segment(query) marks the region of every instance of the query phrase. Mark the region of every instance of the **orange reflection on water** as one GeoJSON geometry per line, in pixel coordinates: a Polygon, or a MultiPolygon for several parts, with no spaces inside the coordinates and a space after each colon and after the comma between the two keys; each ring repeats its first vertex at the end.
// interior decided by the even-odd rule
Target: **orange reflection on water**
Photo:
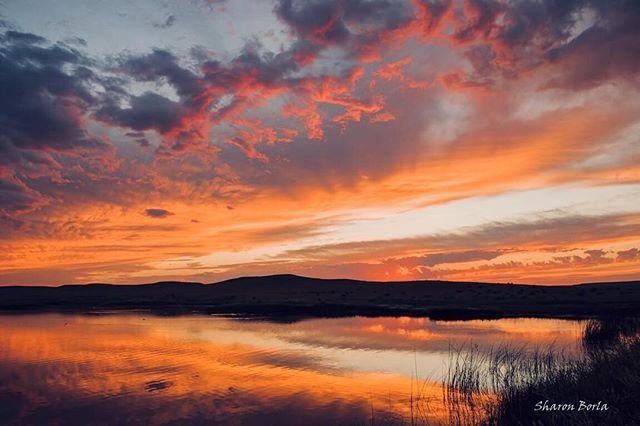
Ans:
{"type": "Polygon", "coordinates": [[[534,342],[560,341],[569,344],[577,338],[578,323],[558,320],[509,320],[442,323],[418,318],[364,318],[318,319],[288,323],[240,320],[201,316],[163,318],[139,314],[89,315],[42,315],[0,316],[0,405],[15,407],[0,415],[17,423],[54,423],[58,420],[109,424],[144,421],[149,424],[180,422],[247,424],[292,424],[362,423],[411,421],[411,400],[421,397],[419,415],[433,423],[444,422],[446,415],[438,373],[448,358],[448,345],[470,340],[485,346],[501,341],[520,343],[532,338],[534,342]]]}
{"type": "MultiPolygon", "coordinates": [[[[171,320],[149,317],[100,317],[96,318],[43,315],[26,323],[23,317],[3,317],[0,327],[0,369],[2,394],[20,394],[31,410],[53,420],[52,406],[59,406],[57,416],[88,419],[103,416],[105,423],[143,418],[154,424],[187,419],[261,424],[266,415],[273,422],[293,416],[311,423],[324,423],[321,419],[334,418],[345,422],[370,421],[370,416],[408,418],[410,407],[411,378],[399,374],[351,371],[327,363],[319,357],[291,349],[273,350],[239,342],[217,343],[207,340],[185,340],[169,330],[171,320]]],[[[421,388],[423,396],[438,397],[441,391],[434,383],[421,388]]],[[[433,407],[431,417],[442,417],[441,407],[433,407]]],[[[23,412],[24,419],[36,418],[28,412],[23,412]]]]}

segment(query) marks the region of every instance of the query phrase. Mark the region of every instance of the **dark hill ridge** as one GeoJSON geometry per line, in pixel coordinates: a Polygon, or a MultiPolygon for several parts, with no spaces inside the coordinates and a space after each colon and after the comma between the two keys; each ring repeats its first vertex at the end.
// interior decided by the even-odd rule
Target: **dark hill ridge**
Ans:
{"type": "Polygon", "coordinates": [[[42,311],[94,311],[142,309],[165,313],[189,313],[252,314],[276,316],[301,316],[400,315],[458,319],[512,316],[538,316],[571,317],[602,315],[640,315],[640,281],[586,284],[570,286],[545,286],[436,281],[384,282],[372,282],[344,279],[322,279],[302,277],[294,275],[274,275],[261,277],[244,277],[211,284],[176,282],[163,282],[139,285],[117,285],[103,284],[65,285],[58,287],[0,287],[0,310],[7,312],[42,311]]]}

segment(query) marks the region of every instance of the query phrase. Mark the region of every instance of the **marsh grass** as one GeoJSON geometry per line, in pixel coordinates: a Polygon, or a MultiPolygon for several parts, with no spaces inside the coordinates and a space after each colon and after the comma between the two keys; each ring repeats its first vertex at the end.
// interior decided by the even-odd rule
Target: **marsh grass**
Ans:
{"type": "Polygon", "coordinates": [[[579,358],[569,357],[555,347],[528,349],[524,347],[503,346],[486,351],[479,350],[477,346],[454,348],[450,351],[450,362],[443,385],[443,400],[448,409],[450,425],[630,425],[640,424],[640,323],[637,319],[615,319],[604,321],[590,321],[585,324],[582,338],[583,356],[579,358]],[[610,408],[605,411],[584,410],[580,411],[534,411],[536,403],[547,400],[551,403],[570,403],[578,406],[579,402],[596,403],[600,400],[610,408]]]}
{"type": "Polygon", "coordinates": [[[453,348],[450,352],[450,361],[443,385],[443,400],[448,410],[450,423],[457,425],[476,425],[485,423],[487,419],[496,417],[503,401],[510,399],[517,405],[521,402],[516,396],[525,389],[550,377],[560,375],[569,370],[574,362],[561,351],[556,350],[553,346],[545,349],[539,348],[528,350],[525,346],[515,347],[504,345],[483,352],[476,346],[453,348]]]}

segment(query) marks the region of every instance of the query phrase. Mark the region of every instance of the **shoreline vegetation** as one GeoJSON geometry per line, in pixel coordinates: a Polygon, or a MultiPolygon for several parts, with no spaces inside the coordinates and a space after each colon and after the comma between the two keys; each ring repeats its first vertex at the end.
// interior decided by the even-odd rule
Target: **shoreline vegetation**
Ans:
{"type": "MultiPolygon", "coordinates": [[[[455,425],[621,425],[640,424],[640,405],[637,401],[640,396],[640,318],[616,318],[604,320],[591,320],[586,323],[582,339],[582,357],[575,359],[555,351],[553,347],[528,351],[523,348],[501,347],[486,354],[472,348],[456,349],[451,352],[451,360],[443,386],[443,399],[448,409],[449,423],[455,425]]],[[[410,424],[429,424],[427,418],[410,424]]]]}
{"type": "Polygon", "coordinates": [[[544,317],[585,318],[632,315],[640,311],[640,281],[580,284],[569,286],[553,286],[434,281],[390,282],[374,282],[340,279],[317,279],[287,274],[261,277],[244,277],[213,284],[181,282],[161,282],[152,284],[132,285],[91,284],[54,287],[30,286],[14,286],[0,287],[0,312],[11,313],[46,311],[83,312],[142,310],[164,315],[179,314],[235,314],[280,317],[402,316],[426,317],[443,320],[487,319],[510,317],[544,317]]]}

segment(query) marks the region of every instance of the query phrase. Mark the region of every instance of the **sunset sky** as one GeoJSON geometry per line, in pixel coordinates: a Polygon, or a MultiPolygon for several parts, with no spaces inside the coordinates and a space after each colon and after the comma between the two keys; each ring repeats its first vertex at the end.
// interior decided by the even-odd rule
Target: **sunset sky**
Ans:
{"type": "Polygon", "coordinates": [[[378,280],[438,279],[556,284],[640,278],[640,2],[636,0],[306,0],[58,0],[0,0],[0,284],[137,283],[171,279],[212,282],[238,276],[283,273],[378,280]]]}

